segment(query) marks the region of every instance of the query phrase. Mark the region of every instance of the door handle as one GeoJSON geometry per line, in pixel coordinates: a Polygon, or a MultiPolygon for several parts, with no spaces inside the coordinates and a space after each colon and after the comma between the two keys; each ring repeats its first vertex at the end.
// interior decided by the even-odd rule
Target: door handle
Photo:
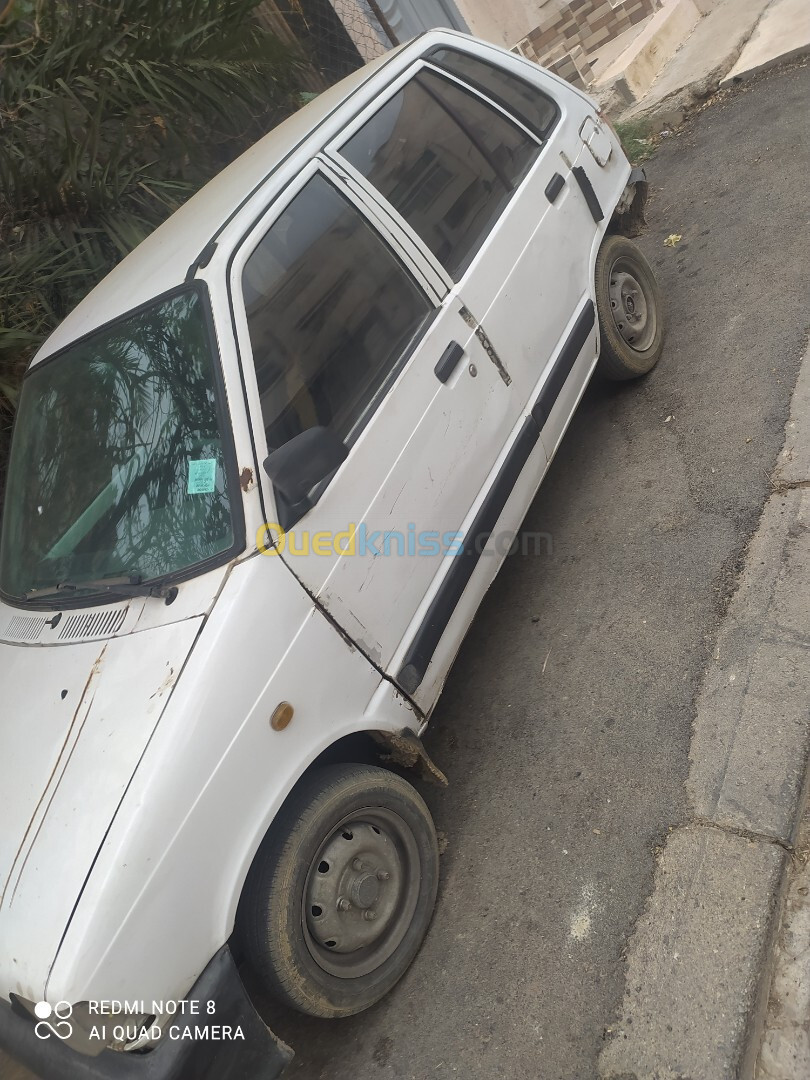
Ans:
{"type": "Polygon", "coordinates": [[[434,370],[435,375],[442,383],[446,383],[455,368],[464,355],[464,349],[456,341],[451,341],[436,364],[434,370]]]}
{"type": "Polygon", "coordinates": [[[555,173],[545,188],[545,194],[549,202],[553,204],[563,187],[565,182],[563,176],[559,173],[555,173]]]}

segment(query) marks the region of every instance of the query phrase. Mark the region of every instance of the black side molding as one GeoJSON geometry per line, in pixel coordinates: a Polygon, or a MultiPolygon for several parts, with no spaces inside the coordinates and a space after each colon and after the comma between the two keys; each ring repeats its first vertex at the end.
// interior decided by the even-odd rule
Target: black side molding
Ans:
{"type": "Polygon", "coordinates": [[[601,222],[604,217],[604,213],[589,178],[587,174],[582,166],[574,166],[572,172],[583,194],[588,207],[595,222],[601,222]]]}
{"type": "Polygon", "coordinates": [[[453,557],[453,564],[444,579],[408,649],[396,677],[396,682],[407,694],[414,694],[423,679],[430,661],[526,462],[540,437],[540,432],[572,368],[595,324],[595,308],[590,298],[584,305],[566,341],[540,394],[501,467],[464,540],[461,551],[453,557]]]}
{"type": "Polygon", "coordinates": [[[594,303],[589,299],[582,309],[530,413],[541,431],[542,430],[577,358],[593,328],[595,321],[594,303]]]}
{"type": "Polygon", "coordinates": [[[446,348],[439,360],[435,365],[434,372],[437,377],[442,383],[446,382],[464,354],[464,348],[453,340],[446,348]]]}
{"type": "Polygon", "coordinates": [[[563,187],[565,182],[563,176],[559,173],[555,173],[545,188],[545,194],[549,202],[553,204],[563,187]]]}
{"type": "Polygon", "coordinates": [[[539,438],[540,431],[533,417],[527,417],[476,516],[464,540],[462,549],[457,555],[448,556],[453,562],[408,649],[396,678],[397,682],[406,693],[413,694],[423,679],[433,654],[464,591],[520,474],[539,438]]]}

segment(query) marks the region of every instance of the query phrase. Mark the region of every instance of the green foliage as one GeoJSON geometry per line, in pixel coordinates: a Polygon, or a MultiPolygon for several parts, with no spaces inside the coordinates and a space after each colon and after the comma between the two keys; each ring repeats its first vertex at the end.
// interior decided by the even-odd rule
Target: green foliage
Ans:
{"type": "Polygon", "coordinates": [[[0,24],[0,443],[15,401],[21,370],[48,332],[108,270],[201,185],[299,103],[295,87],[298,58],[251,18],[258,0],[15,0],[0,24]]]}
{"type": "Polygon", "coordinates": [[[656,145],[652,128],[649,122],[639,120],[616,123],[615,128],[630,162],[635,165],[641,164],[653,155],[656,145]]]}

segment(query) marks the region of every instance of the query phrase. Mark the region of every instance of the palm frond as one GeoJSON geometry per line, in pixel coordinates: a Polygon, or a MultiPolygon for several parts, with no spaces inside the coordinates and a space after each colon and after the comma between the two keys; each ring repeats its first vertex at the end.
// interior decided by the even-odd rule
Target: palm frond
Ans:
{"type": "Polygon", "coordinates": [[[101,277],[203,183],[299,103],[296,80],[302,61],[251,17],[258,0],[18,0],[0,27],[0,401],[13,404],[22,367],[49,331],[101,277]]]}

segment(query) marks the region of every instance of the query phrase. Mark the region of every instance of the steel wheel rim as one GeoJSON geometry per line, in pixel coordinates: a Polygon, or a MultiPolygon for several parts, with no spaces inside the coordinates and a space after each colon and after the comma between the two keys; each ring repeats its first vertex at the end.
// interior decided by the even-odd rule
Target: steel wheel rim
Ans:
{"type": "Polygon", "coordinates": [[[648,350],[654,341],[657,329],[657,318],[655,300],[647,277],[630,258],[620,257],[612,264],[609,276],[609,299],[612,318],[617,331],[622,338],[635,352],[642,353],[648,350]]]}
{"type": "Polygon", "coordinates": [[[387,808],[373,807],[355,811],[344,818],[331,830],[310,864],[303,892],[302,925],[306,944],[313,959],[326,972],[341,978],[358,978],[380,967],[396,951],[411,924],[418,902],[421,878],[419,852],[412,830],[399,815],[387,808]]]}

